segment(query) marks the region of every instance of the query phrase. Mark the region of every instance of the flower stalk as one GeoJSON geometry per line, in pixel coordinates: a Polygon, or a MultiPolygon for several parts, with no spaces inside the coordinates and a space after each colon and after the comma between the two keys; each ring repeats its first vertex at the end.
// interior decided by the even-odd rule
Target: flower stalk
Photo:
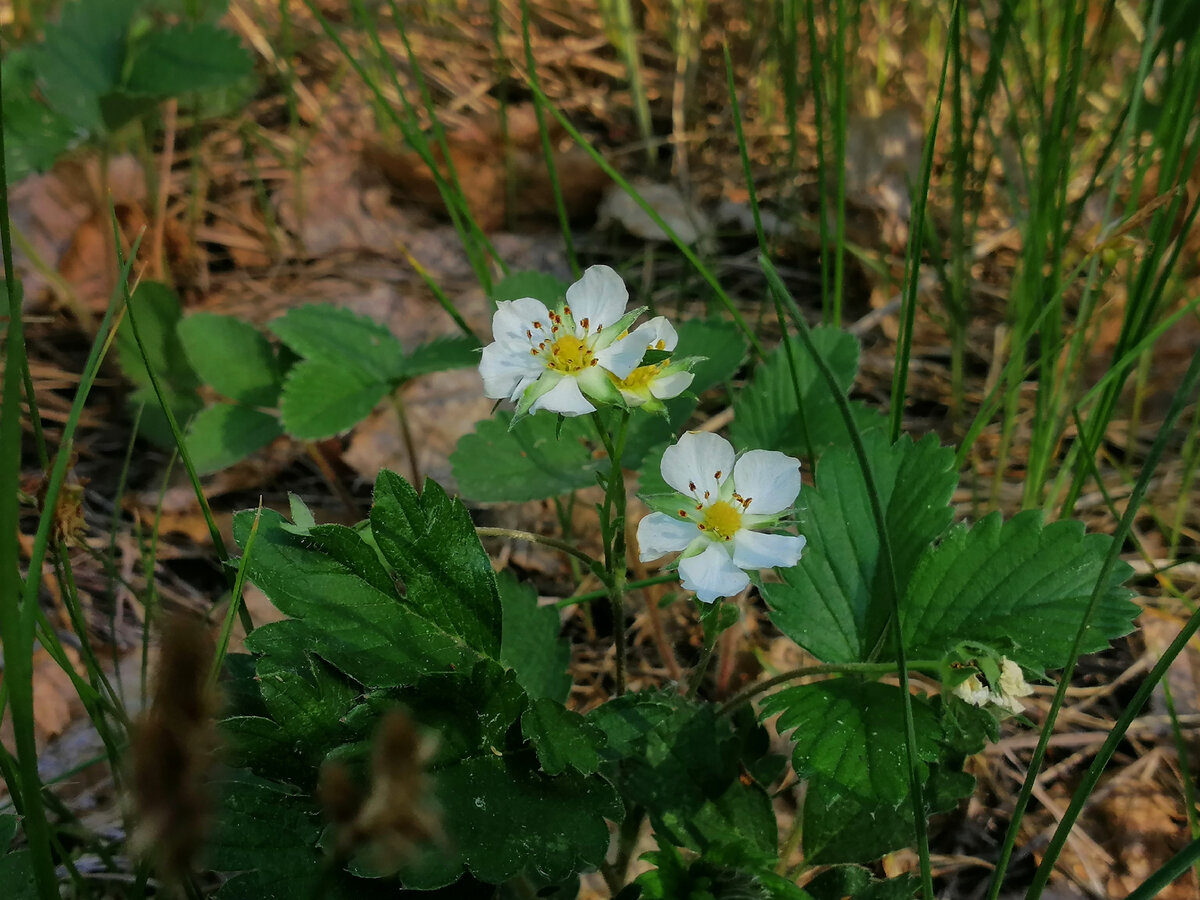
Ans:
{"type": "Polygon", "coordinates": [[[616,664],[616,696],[623,695],[626,687],[625,655],[624,596],[626,581],[626,494],[622,464],[622,460],[628,429],[629,411],[621,409],[614,439],[599,412],[592,412],[591,418],[610,460],[610,467],[600,519],[604,549],[605,580],[612,613],[616,664]]]}

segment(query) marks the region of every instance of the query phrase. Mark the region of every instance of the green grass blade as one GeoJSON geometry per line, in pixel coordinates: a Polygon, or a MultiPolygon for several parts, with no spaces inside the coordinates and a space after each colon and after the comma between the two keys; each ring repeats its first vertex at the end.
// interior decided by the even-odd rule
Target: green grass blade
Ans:
{"type": "MultiPolygon", "coordinates": [[[[544,161],[552,190],[555,208],[563,238],[566,254],[574,276],[578,278],[582,272],[576,256],[570,223],[555,162],[549,133],[545,119],[545,112],[542,103],[534,103],[534,109],[544,161]]],[[[536,60],[533,52],[530,29],[530,20],[528,0],[521,0],[520,7],[523,45],[530,82],[540,94],[541,89],[536,60]]]]}
{"type": "Polygon", "coordinates": [[[759,263],[774,293],[791,309],[798,326],[798,334],[807,351],[816,364],[837,405],[848,432],[864,478],[880,542],[880,561],[886,568],[891,610],[891,630],[895,640],[896,661],[905,722],[905,742],[909,769],[910,791],[921,871],[923,896],[928,900],[934,898],[931,867],[926,807],[920,773],[906,653],[899,623],[899,591],[889,529],[864,444],[849,404],[834,375],[813,341],[809,329],[796,304],[770,260],[760,253],[759,263]]]}
{"type": "Polygon", "coordinates": [[[540,89],[530,83],[536,102],[545,106],[569,135],[593,160],[648,216],[667,236],[709,286],[748,341],[756,356],[760,358],[764,355],[764,350],[758,337],[720,284],[716,277],[652,206],[644,200],[633,186],[606,160],[550,101],[540,89]]]}
{"type": "Polygon", "coordinates": [[[1125,900],[1151,900],[1186,871],[1200,859],[1200,838],[1190,842],[1133,891],[1128,894],[1125,900]]]}
{"type": "MultiPolygon", "coordinates": [[[[1076,635],[1068,661],[1060,676],[1059,685],[1045,720],[1008,828],[990,887],[989,896],[993,900],[998,896],[1017,836],[1021,819],[1028,805],[1059,712],[1064,702],[1084,634],[1098,604],[1109,575],[1119,559],[1125,539],[1129,535],[1147,489],[1186,404],[1191,398],[1200,379],[1200,350],[1198,350],[1181,382],[1155,441],[1143,465],[1142,471],[1127,502],[1125,513],[1117,527],[1076,635]]],[[[1152,689],[1184,644],[1179,639],[1189,637],[1200,624],[1199,610],[1145,680],[1101,748],[1062,817],[1036,873],[1028,895],[1029,900],[1036,900],[1045,884],[1072,827],[1113,752],[1152,689]]]]}
{"type": "MultiPolygon", "coordinates": [[[[935,99],[932,122],[924,145],[919,183],[916,187],[906,260],[905,289],[900,318],[901,323],[895,361],[890,406],[890,437],[893,442],[899,439],[902,428],[907,381],[920,279],[921,261],[925,231],[922,225],[925,221],[936,139],[953,39],[948,42],[943,59],[937,94],[935,99]]],[[[952,20],[957,22],[960,15],[960,3],[954,2],[952,20]]]]}

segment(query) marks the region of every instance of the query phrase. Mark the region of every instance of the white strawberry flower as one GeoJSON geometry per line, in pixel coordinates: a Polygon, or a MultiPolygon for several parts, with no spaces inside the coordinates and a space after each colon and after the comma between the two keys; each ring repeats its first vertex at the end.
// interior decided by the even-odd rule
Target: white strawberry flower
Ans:
{"type": "Polygon", "coordinates": [[[953,694],[970,705],[981,707],[991,704],[1012,715],[1019,715],[1025,710],[1019,698],[1031,695],[1034,691],[1025,679],[1020,665],[1001,655],[999,662],[999,677],[996,685],[989,686],[977,675],[971,675],[953,689],[953,694]]]}
{"type": "Polygon", "coordinates": [[[517,401],[517,418],[543,410],[573,417],[595,411],[595,403],[623,405],[622,393],[614,384],[630,377],[649,349],[670,326],[661,316],[628,331],[642,309],[625,312],[629,294],[620,276],[608,266],[592,266],[566,292],[565,303],[551,311],[540,299],[528,298],[499,302],[493,318],[494,342],[483,349],[480,369],[486,397],[517,401]]]}
{"type": "MultiPolygon", "coordinates": [[[[669,358],[635,368],[625,379],[618,379],[615,375],[609,376],[629,407],[642,407],[649,412],[663,412],[665,408],[662,401],[676,397],[690,386],[694,376],[689,369],[698,359],[690,358],[676,360],[669,358]]],[[[678,335],[671,323],[663,317],[658,317],[637,328],[635,334],[643,334],[648,340],[647,351],[674,351],[678,342],[678,335]]]]}
{"type": "Polygon", "coordinates": [[[637,530],[641,561],[649,561],[676,551],[683,551],[677,565],[682,585],[705,603],[738,594],[750,584],[746,570],[795,566],[806,543],[805,537],[764,531],[776,527],[794,503],[802,485],[798,460],[777,451],[751,450],[736,458],[732,446],[724,438],[712,433],[688,432],[664,453],[661,465],[662,478],[679,493],[644,499],[656,510],[642,519],[637,530]]]}

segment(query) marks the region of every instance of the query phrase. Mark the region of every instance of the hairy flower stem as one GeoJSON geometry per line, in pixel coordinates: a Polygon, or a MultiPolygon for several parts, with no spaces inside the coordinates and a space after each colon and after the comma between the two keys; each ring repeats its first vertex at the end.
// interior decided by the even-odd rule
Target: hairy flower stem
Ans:
{"type": "MultiPolygon", "coordinates": [[[[871,663],[821,664],[799,668],[785,672],[764,681],[750,685],[722,705],[718,710],[718,715],[728,715],[758,696],[776,686],[808,676],[839,674],[884,675],[895,673],[897,669],[895,662],[871,663]]],[[[910,670],[936,673],[940,671],[941,660],[908,660],[908,666],[910,670]]]]}
{"type": "Polygon", "coordinates": [[[576,559],[585,563],[592,569],[603,571],[596,560],[566,541],[529,532],[497,527],[475,527],[476,534],[480,537],[499,537],[541,544],[560,551],[576,559]]]}
{"type": "Polygon", "coordinates": [[[625,693],[625,631],[623,603],[627,575],[626,568],[626,537],[625,532],[626,492],[621,462],[626,441],[629,416],[628,410],[622,410],[614,439],[600,414],[593,411],[591,417],[610,460],[610,466],[600,521],[605,557],[605,580],[612,611],[616,670],[616,696],[625,693]]]}

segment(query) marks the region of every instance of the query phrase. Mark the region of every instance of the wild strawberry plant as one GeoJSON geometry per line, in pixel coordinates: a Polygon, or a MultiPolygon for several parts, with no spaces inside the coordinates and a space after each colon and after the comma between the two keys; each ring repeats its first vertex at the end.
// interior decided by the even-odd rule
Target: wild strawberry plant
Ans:
{"type": "MultiPolygon", "coordinates": [[[[602,585],[614,616],[612,696],[592,709],[576,710],[556,610],[538,605],[534,590],[491,564],[467,506],[431,480],[419,487],[388,471],[380,473],[369,518],[352,527],[319,523],[297,497],[288,517],[269,511],[242,511],[234,521],[247,575],[287,617],[256,629],[227,666],[229,775],[209,864],[229,874],[217,897],[396,895],[397,888],[443,897],[575,897],[581,873],[599,869],[620,898],[912,896],[912,876],[878,883],[863,866],[889,851],[923,842],[927,817],[952,808],[973,789],[963,762],[997,736],[999,718],[1021,714],[1021,698],[1069,661],[1077,633],[1083,651],[1098,651],[1132,627],[1128,566],[1105,564],[1112,540],[1071,521],[1045,522],[1038,513],[957,523],[950,502],[958,481],[953,452],[932,438],[888,440],[884,416],[847,397],[857,369],[858,345],[850,334],[826,327],[789,341],[755,365],[746,386],[733,393],[730,435],[685,431],[699,392],[730,381],[746,353],[739,333],[721,321],[639,320],[615,271],[596,266],[571,286],[526,273],[499,285],[493,339],[478,358],[487,395],[516,405],[479,423],[451,459],[463,498],[489,503],[557,497],[600,483],[601,559],[555,535],[509,534],[564,549],[602,585]],[[677,684],[629,692],[624,678],[626,603],[632,595],[625,548],[633,530],[643,562],[675,555],[665,568],[699,605],[708,649],[738,615],[731,599],[749,590],[778,629],[819,661],[716,704],[706,699],[696,672],[685,695],[677,684]],[[792,773],[807,785],[796,828],[804,867],[788,876],[772,794],[792,773]],[[649,871],[630,881],[630,854],[645,819],[654,829],[649,871]],[[627,509],[625,470],[634,470],[651,513],[634,524],[627,509]],[[790,737],[790,760],[771,753],[767,724],[790,737]],[[801,890],[795,876],[816,865],[826,868],[801,890]]],[[[365,365],[383,386],[403,357],[386,339],[351,362],[319,337],[350,324],[337,313],[304,332],[309,307],[271,327],[304,360],[282,388],[285,424],[290,397],[349,379],[343,369],[365,365]]],[[[360,410],[342,399],[340,429],[360,410]]]]}

